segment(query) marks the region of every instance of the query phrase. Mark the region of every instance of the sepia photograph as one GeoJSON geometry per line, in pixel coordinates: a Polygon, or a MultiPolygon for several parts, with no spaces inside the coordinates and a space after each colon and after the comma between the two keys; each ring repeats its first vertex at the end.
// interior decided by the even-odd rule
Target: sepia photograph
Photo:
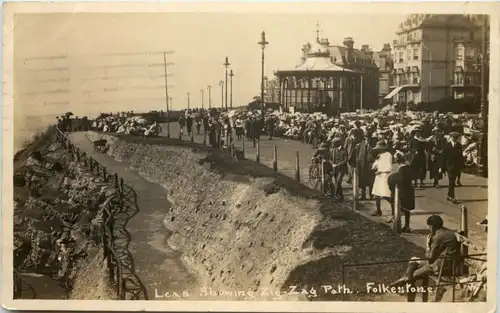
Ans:
{"type": "Polygon", "coordinates": [[[71,310],[362,312],[422,312],[421,302],[440,312],[489,311],[496,306],[498,235],[498,107],[489,103],[498,103],[498,65],[489,62],[498,58],[499,24],[491,4],[483,3],[474,9],[459,3],[354,4],[342,3],[174,3],[166,4],[7,3],[4,7],[3,178],[2,304],[6,309],[71,310]]]}

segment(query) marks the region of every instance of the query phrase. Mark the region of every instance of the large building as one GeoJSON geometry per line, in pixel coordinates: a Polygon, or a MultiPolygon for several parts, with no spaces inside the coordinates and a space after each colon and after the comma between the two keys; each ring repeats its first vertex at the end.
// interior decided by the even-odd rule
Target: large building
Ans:
{"type": "MultiPolygon", "coordinates": [[[[354,40],[350,37],[345,38],[342,46],[336,45],[330,45],[328,39],[319,39],[319,31],[315,42],[303,45],[301,58],[298,65],[293,68],[276,70],[275,74],[278,80],[280,105],[285,110],[290,110],[308,112],[320,111],[333,115],[343,112],[354,111],[361,108],[366,109],[377,108],[379,104],[377,97],[379,93],[378,88],[379,77],[378,68],[373,61],[373,53],[368,45],[363,45],[361,49],[354,49],[354,40]]],[[[267,100],[271,100],[274,93],[272,83],[266,90],[268,94],[267,100]]]]}
{"type": "Polygon", "coordinates": [[[397,31],[398,38],[393,42],[393,57],[394,63],[392,91],[384,99],[392,99],[393,103],[399,103],[404,104],[436,101],[446,97],[463,98],[473,98],[473,101],[477,101],[480,94],[480,85],[481,67],[478,61],[482,40],[481,25],[466,15],[444,15],[414,14],[407,17],[397,31]]]}
{"type": "Polygon", "coordinates": [[[373,57],[375,65],[378,67],[379,73],[379,95],[378,93],[379,105],[382,106],[393,102],[389,99],[384,99],[390,92],[393,85],[392,74],[394,67],[394,63],[392,57],[392,49],[390,43],[385,43],[381,51],[375,52],[373,57]]]}

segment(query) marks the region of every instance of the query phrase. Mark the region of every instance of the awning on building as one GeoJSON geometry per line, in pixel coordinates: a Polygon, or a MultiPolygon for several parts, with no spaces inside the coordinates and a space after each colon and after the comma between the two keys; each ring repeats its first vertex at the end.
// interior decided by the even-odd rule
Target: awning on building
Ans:
{"type": "Polygon", "coordinates": [[[385,95],[384,99],[391,99],[396,94],[404,88],[406,86],[399,86],[397,87],[393,90],[386,96],[385,95]]]}

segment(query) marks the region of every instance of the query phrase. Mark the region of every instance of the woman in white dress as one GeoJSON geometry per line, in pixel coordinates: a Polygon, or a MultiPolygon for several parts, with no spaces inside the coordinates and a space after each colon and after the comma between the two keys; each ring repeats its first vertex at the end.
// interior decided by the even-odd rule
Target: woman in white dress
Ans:
{"type": "Polygon", "coordinates": [[[375,161],[372,166],[372,169],[375,173],[375,178],[373,186],[372,191],[373,196],[375,196],[376,204],[376,210],[371,216],[382,216],[381,205],[381,200],[383,199],[388,201],[392,207],[391,196],[391,191],[388,182],[388,178],[392,171],[393,163],[393,159],[392,154],[388,152],[388,148],[387,144],[384,140],[380,140],[372,150],[373,154],[374,152],[375,161]]]}

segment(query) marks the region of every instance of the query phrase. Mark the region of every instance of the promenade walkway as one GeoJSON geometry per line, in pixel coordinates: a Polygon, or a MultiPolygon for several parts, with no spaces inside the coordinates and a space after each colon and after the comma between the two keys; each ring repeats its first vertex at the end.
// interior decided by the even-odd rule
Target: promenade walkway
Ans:
{"type": "MultiPolygon", "coordinates": [[[[484,219],[488,210],[488,179],[467,174],[462,174],[461,182],[464,186],[456,188],[456,197],[459,204],[454,204],[446,200],[447,186],[447,178],[441,180],[442,188],[436,188],[430,187],[416,190],[416,208],[412,213],[410,226],[413,232],[402,234],[404,238],[420,246],[425,247],[426,237],[428,233],[426,222],[427,217],[435,213],[442,217],[447,228],[458,230],[460,226],[461,205],[467,206],[469,219],[469,237],[474,243],[486,247],[487,235],[476,223],[484,219]]],[[[272,167],[274,144],[278,148],[278,172],[288,176],[294,178],[295,172],[296,153],[299,152],[301,173],[301,182],[308,187],[308,170],[311,158],[315,151],[312,146],[298,141],[280,138],[274,138],[270,141],[266,136],[262,136],[260,146],[260,160],[262,164],[272,167]]],[[[375,210],[375,201],[360,201],[359,213],[369,219],[383,223],[391,216],[389,203],[382,203],[383,217],[373,217],[369,214],[375,210]]],[[[245,140],[245,154],[246,158],[255,160],[256,151],[251,142],[245,140]]],[[[352,185],[345,184],[344,193],[346,197],[344,205],[352,205],[352,185]]],[[[170,123],[170,132],[172,137],[179,137],[179,127],[177,123],[170,123]]],[[[194,135],[195,142],[202,143],[204,135],[194,135]]],[[[234,140],[235,147],[241,149],[242,141],[234,140]]],[[[167,132],[167,124],[162,124],[163,131],[161,135],[165,136],[167,132]]],[[[183,140],[190,141],[190,136],[184,134],[183,140]]],[[[427,185],[431,186],[431,180],[426,180],[427,185]]]]}
{"type": "MultiPolygon", "coordinates": [[[[69,139],[77,146],[110,171],[116,173],[123,178],[125,183],[136,192],[139,211],[127,224],[127,228],[132,238],[129,249],[134,259],[136,273],[147,289],[149,300],[161,300],[155,297],[155,289],[160,295],[167,291],[179,291],[186,290],[187,285],[193,283],[194,279],[181,262],[179,253],[170,248],[166,243],[166,231],[163,225],[163,219],[171,205],[167,199],[167,190],[158,184],[147,181],[134,171],[130,170],[127,163],[117,161],[113,158],[105,154],[94,152],[93,146],[85,136],[86,132],[69,133],[69,139]]],[[[162,300],[171,300],[166,297],[162,300]]]]}

